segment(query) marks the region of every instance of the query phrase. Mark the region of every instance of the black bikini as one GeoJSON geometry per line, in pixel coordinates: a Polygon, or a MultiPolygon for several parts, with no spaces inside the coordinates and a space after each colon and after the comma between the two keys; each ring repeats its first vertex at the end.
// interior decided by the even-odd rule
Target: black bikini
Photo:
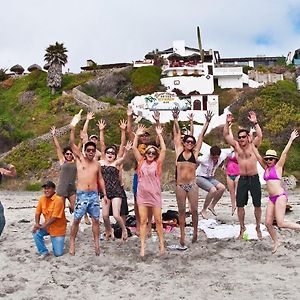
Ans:
{"type": "Polygon", "coordinates": [[[196,160],[194,155],[192,151],[191,154],[191,155],[188,160],[185,159],[183,155],[183,151],[184,152],[183,150],[178,157],[177,160],[177,162],[188,162],[196,164],[196,160]]]}

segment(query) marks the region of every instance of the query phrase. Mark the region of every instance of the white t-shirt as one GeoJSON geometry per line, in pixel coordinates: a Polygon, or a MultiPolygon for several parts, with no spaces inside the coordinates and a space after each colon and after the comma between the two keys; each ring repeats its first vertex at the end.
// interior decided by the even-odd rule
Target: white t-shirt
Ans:
{"type": "Polygon", "coordinates": [[[221,152],[220,156],[217,163],[215,165],[210,157],[210,154],[207,154],[200,157],[196,160],[200,163],[197,169],[196,170],[196,176],[211,177],[212,177],[216,174],[215,173],[216,170],[227,157],[232,151],[229,147],[228,149],[222,149],[221,152]]]}

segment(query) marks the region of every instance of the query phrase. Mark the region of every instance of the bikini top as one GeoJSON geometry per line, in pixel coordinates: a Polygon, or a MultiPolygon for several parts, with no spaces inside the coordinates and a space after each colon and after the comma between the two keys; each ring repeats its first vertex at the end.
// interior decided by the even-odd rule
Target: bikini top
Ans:
{"type": "Polygon", "coordinates": [[[279,178],[276,172],[275,165],[273,166],[269,169],[267,168],[264,173],[263,178],[265,181],[272,180],[281,180],[281,178],[279,178]],[[266,170],[269,170],[269,174],[265,173],[268,171],[266,170]]]}
{"type": "Polygon", "coordinates": [[[188,160],[185,159],[183,155],[183,151],[184,152],[183,150],[178,157],[177,160],[177,162],[188,162],[196,164],[196,160],[194,155],[192,151],[191,154],[191,155],[188,160]]]}

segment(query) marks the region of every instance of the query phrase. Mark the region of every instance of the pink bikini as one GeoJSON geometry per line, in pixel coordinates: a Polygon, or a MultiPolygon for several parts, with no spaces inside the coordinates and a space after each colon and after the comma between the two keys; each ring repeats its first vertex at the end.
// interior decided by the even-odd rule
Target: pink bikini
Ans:
{"type": "MultiPolygon", "coordinates": [[[[264,173],[263,178],[265,181],[274,180],[281,180],[281,178],[279,178],[276,172],[275,165],[270,168],[271,169],[266,169],[264,173]],[[267,174],[267,170],[269,170],[269,174],[267,174]]],[[[288,196],[286,191],[281,192],[283,193],[277,195],[271,196],[269,194],[269,199],[274,205],[279,196],[284,195],[288,201],[288,196]]]]}

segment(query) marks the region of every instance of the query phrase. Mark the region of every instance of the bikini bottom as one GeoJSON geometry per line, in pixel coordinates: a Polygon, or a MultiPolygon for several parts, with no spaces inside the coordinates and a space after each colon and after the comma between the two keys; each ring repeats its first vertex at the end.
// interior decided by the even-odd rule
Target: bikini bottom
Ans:
{"type": "Polygon", "coordinates": [[[274,204],[275,204],[278,198],[279,197],[283,195],[285,196],[288,201],[288,196],[286,191],[285,191],[282,193],[277,195],[271,196],[269,196],[269,200],[274,204]]]}
{"type": "Polygon", "coordinates": [[[184,190],[184,191],[188,193],[189,192],[190,192],[196,183],[194,182],[195,183],[183,184],[178,184],[178,186],[184,190]]]}

